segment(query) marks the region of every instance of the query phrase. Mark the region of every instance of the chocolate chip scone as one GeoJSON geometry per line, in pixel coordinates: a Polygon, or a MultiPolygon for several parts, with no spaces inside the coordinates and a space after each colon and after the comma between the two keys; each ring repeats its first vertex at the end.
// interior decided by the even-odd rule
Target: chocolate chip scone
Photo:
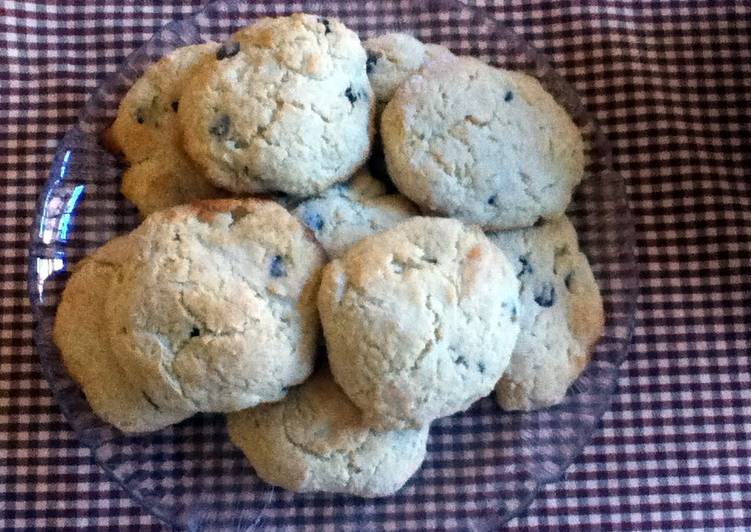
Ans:
{"type": "Polygon", "coordinates": [[[436,418],[464,410],[473,402],[489,393],[507,366],[519,329],[514,313],[518,305],[518,281],[509,262],[478,228],[465,226],[455,219],[415,217],[387,231],[363,239],[325,267],[318,297],[318,302],[332,373],[344,391],[374,425],[383,428],[420,427],[436,418]]]}
{"type": "Polygon", "coordinates": [[[367,53],[367,73],[377,104],[381,108],[390,100],[399,85],[411,75],[415,73],[426,63],[433,60],[451,57],[454,55],[446,47],[435,44],[425,44],[410,35],[403,33],[388,33],[371,38],[363,43],[367,53]]]}
{"type": "Polygon", "coordinates": [[[428,428],[385,431],[378,431],[368,426],[359,410],[347,397],[333,380],[328,370],[322,369],[302,385],[291,390],[287,397],[278,403],[264,405],[227,415],[230,439],[241,448],[260,477],[271,484],[298,492],[326,492],[343,493],[365,497],[385,496],[395,493],[417,471],[425,457],[428,428]]]}
{"type": "Polygon", "coordinates": [[[580,131],[562,107],[531,76],[492,67],[474,58],[457,57],[452,59],[431,62],[400,85],[381,116],[381,133],[387,166],[397,188],[425,210],[447,215],[491,229],[503,229],[530,226],[540,218],[551,218],[562,214],[569,203],[574,187],[582,180],[584,164],[583,145],[580,131]]]}
{"type": "Polygon", "coordinates": [[[186,87],[178,113],[189,155],[217,185],[235,192],[280,192],[300,196],[308,196],[319,193],[335,183],[346,180],[368,157],[372,135],[372,96],[365,69],[366,55],[357,35],[338,21],[302,14],[262,20],[236,33],[216,51],[214,57],[204,62],[186,87]]]}
{"type": "Polygon", "coordinates": [[[416,206],[400,194],[387,194],[385,185],[371,176],[367,170],[361,169],[349,183],[332,187],[319,196],[305,201],[294,210],[293,214],[312,230],[330,258],[338,257],[353,244],[365,237],[388,229],[409,218],[418,214],[416,206]]]}
{"type": "Polygon", "coordinates": [[[302,382],[312,371],[320,328],[314,299],[325,254],[308,230],[282,207],[269,200],[246,199],[242,200],[209,200],[160,211],[149,216],[131,235],[138,253],[117,272],[108,293],[107,322],[114,352],[121,365],[128,368],[155,404],[162,408],[228,412],[283,398],[289,386],[302,382]]]}
{"type": "Polygon", "coordinates": [[[106,138],[111,148],[121,152],[129,164],[123,175],[122,194],[135,204],[143,216],[160,209],[200,199],[219,197],[223,194],[207,180],[185,154],[182,147],[182,140],[177,123],[177,113],[185,80],[189,78],[197,63],[214,51],[217,45],[213,43],[209,43],[178,48],[148,68],[129,90],[120,103],[115,121],[107,132],[106,138]]]}
{"type": "Polygon", "coordinates": [[[519,322],[521,330],[508,368],[496,386],[496,397],[500,406],[509,410],[532,410],[553,405],[562,401],[569,386],[583,370],[589,360],[592,349],[603,332],[604,318],[603,302],[587,258],[580,250],[575,229],[567,218],[562,217],[535,227],[519,230],[491,233],[487,236],[515,263],[520,286],[519,322]]]}
{"type": "Polygon", "coordinates": [[[60,350],[62,359],[69,374],[81,387],[93,412],[103,419],[125,432],[146,432],[160,429],[190,416],[193,412],[188,409],[159,407],[153,401],[137,379],[133,380],[130,368],[121,366],[114,355],[110,342],[105,314],[105,309],[109,302],[107,295],[112,279],[134,251],[134,243],[127,236],[113,239],[76,265],[67,283],[57,310],[53,331],[53,340],[60,350]]]}

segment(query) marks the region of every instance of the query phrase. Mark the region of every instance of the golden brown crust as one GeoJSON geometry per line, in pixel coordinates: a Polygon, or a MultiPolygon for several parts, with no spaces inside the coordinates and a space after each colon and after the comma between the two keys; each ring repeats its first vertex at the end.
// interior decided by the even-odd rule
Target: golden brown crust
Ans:
{"type": "Polygon", "coordinates": [[[123,151],[121,147],[117,141],[115,136],[111,127],[102,132],[100,137],[100,141],[103,147],[108,151],[116,155],[123,156],[123,151]]]}
{"type": "Polygon", "coordinates": [[[186,219],[192,217],[198,218],[201,222],[208,223],[212,222],[218,214],[231,212],[239,208],[245,209],[247,214],[256,210],[260,205],[267,204],[273,204],[284,210],[282,206],[270,199],[255,197],[246,197],[244,198],[226,198],[202,200],[194,201],[188,204],[181,205],[158,212],[158,215],[167,221],[177,221],[186,219]]]}

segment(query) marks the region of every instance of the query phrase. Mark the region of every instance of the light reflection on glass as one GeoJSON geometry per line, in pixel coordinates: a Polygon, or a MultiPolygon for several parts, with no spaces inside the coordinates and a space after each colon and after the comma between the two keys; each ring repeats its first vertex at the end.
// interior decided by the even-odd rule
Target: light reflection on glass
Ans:
{"type": "Polygon", "coordinates": [[[75,207],[85,190],[85,185],[80,184],[74,186],[70,191],[66,200],[61,197],[66,191],[59,189],[50,192],[46,203],[39,230],[40,237],[44,244],[49,244],[56,240],[61,241],[67,241],[68,234],[75,207]]]}
{"type": "MultiPolygon", "coordinates": [[[[50,244],[53,240],[57,225],[56,223],[62,206],[62,202],[58,196],[60,192],[58,188],[49,189],[44,205],[44,209],[40,221],[39,236],[45,244],[50,244]]],[[[65,151],[59,164],[58,176],[54,176],[56,182],[62,181],[67,175],[73,151],[69,149],[65,151]]],[[[67,226],[70,221],[66,221],[65,233],[67,234],[67,226]]]]}
{"type": "Polygon", "coordinates": [[[58,226],[58,240],[67,241],[67,236],[70,223],[74,209],[84,190],[84,185],[76,185],[70,195],[70,196],[65,205],[64,210],[60,218],[58,226]]]}
{"type": "Polygon", "coordinates": [[[64,254],[61,252],[56,252],[54,258],[36,258],[36,263],[37,291],[40,302],[43,301],[44,295],[44,284],[49,277],[56,273],[65,269],[65,263],[64,254]]]}
{"type": "Polygon", "coordinates": [[[71,150],[67,150],[64,155],[62,161],[60,165],[60,173],[59,175],[60,179],[64,179],[64,178],[67,173],[69,163],[72,152],[71,150]]]}
{"type": "Polygon", "coordinates": [[[56,213],[59,209],[60,199],[52,195],[57,192],[54,190],[50,190],[44,203],[44,208],[43,213],[40,219],[39,236],[46,245],[53,241],[53,235],[55,231],[55,225],[53,221],[56,217],[51,213],[56,213]]]}

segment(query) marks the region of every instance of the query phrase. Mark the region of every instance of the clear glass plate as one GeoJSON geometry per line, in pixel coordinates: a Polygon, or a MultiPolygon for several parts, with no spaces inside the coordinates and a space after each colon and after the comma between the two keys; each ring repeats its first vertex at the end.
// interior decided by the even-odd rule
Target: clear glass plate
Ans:
{"type": "Polygon", "coordinates": [[[280,527],[306,524],[315,527],[421,529],[428,527],[494,528],[524,510],[544,483],[558,480],[589,439],[610,402],[621,361],[626,355],[633,325],[637,278],[634,257],[634,228],[627,208],[624,182],[611,169],[610,146],[570,86],[553,71],[548,61],[511,31],[481,11],[450,0],[403,0],[355,2],[346,1],[320,3],[301,1],[287,5],[218,1],[189,18],[168,24],[101,85],[82,110],[78,124],[61,141],[39,202],[30,242],[28,281],[36,324],[36,345],[51,389],[80,440],[90,448],[97,462],[145,508],[168,524],[189,529],[280,527]],[[136,212],[117,192],[122,167],[99,143],[99,135],[113,120],[119,99],[147,65],[176,47],[207,40],[221,41],[234,29],[262,16],[276,16],[300,10],[340,19],[364,38],[388,31],[406,31],[425,41],[445,44],[455,53],[472,55],[499,66],[526,71],[536,76],[572,115],[585,133],[589,157],[586,180],[579,188],[570,212],[601,288],[606,308],[606,330],[592,361],[561,406],[534,413],[502,413],[491,396],[478,402],[468,412],[436,421],[431,428],[427,460],[413,479],[396,496],[370,500],[334,495],[300,495],[272,488],[258,479],[239,451],[229,444],[222,415],[201,415],[154,434],[128,437],[98,419],[91,412],[76,384],[67,377],[51,337],[52,323],[68,266],[112,237],[137,226],[136,212]]]}

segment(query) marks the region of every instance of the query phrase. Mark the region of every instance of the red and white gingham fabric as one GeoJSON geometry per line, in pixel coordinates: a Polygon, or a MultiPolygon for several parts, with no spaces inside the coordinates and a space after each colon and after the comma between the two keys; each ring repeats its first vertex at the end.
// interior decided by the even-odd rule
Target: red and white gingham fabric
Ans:
{"type": "MultiPolygon", "coordinates": [[[[526,515],[509,523],[511,529],[558,530],[564,528],[656,530],[715,529],[751,530],[751,162],[749,147],[751,132],[751,6],[748,2],[644,1],[533,2],[490,0],[477,2],[551,57],[556,68],[573,84],[612,141],[614,169],[625,178],[636,223],[641,280],[641,294],[631,355],[624,365],[612,408],[605,416],[596,435],[562,481],[545,487],[526,515]]],[[[68,428],[44,383],[32,343],[32,318],[26,295],[26,240],[39,189],[44,184],[56,142],[73,123],[88,93],[132,51],[168,20],[192,13],[201,2],[73,2],[61,3],[5,1],[0,4],[0,38],[4,55],[0,63],[0,300],[0,529],[71,527],[162,529],[157,520],[146,514],[96,466],[68,428]]]]}

